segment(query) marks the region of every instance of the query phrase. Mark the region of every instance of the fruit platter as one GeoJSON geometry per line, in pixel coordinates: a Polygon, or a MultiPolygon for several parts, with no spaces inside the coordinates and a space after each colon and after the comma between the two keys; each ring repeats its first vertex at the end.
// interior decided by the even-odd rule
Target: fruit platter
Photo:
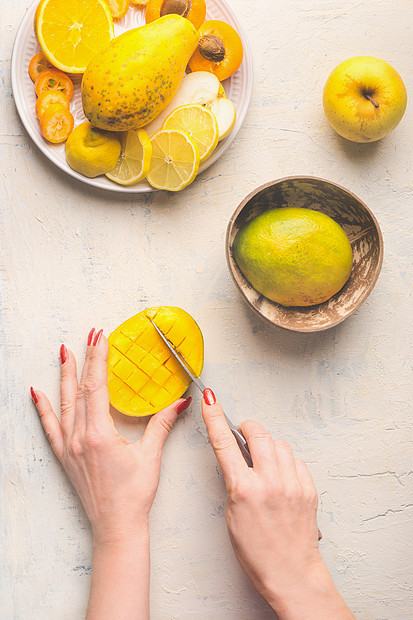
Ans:
{"type": "MultiPolygon", "coordinates": [[[[93,124],[93,108],[87,118],[85,114],[85,97],[82,98],[81,86],[83,73],[65,72],[72,86],[67,103],[67,111],[61,110],[64,124],[71,124],[67,132],[72,134],[71,139],[58,142],[49,137],[50,118],[60,101],[56,101],[39,83],[35,62],[41,63],[42,47],[39,42],[39,18],[36,12],[40,3],[35,0],[28,10],[20,25],[15,41],[12,57],[12,87],[17,109],[25,128],[36,145],[49,160],[70,176],[97,188],[132,194],[173,188],[165,187],[154,178],[150,184],[145,178],[149,168],[146,162],[148,150],[153,153],[144,127],[130,134],[123,130],[116,145],[103,146],[99,156],[101,161],[115,161],[133,148],[140,148],[142,153],[142,170],[140,176],[126,178],[122,177],[123,172],[118,166],[112,171],[106,168],[90,170],[90,162],[82,149],[91,136],[95,140],[96,136],[86,130],[93,129],[87,119],[93,124]]],[[[205,20],[220,20],[238,33],[243,49],[242,63],[229,77],[217,77],[203,69],[204,57],[195,58],[195,70],[191,70],[188,65],[174,104],[170,103],[148,126],[154,133],[164,129],[166,134],[160,136],[158,148],[163,149],[162,140],[169,139],[167,131],[172,132],[184,122],[215,123],[216,138],[211,140],[211,145],[198,155],[196,165],[187,184],[216,161],[228,148],[238,133],[247,112],[252,90],[252,55],[245,33],[237,16],[225,0],[207,0],[205,20]],[[207,109],[203,100],[207,96],[211,98],[216,97],[219,104],[224,99],[234,107],[234,117],[231,126],[221,130],[219,116],[226,122],[226,113],[215,108],[207,109]],[[189,111],[190,120],[186,109],[176,111],[177,107],[184,108],[186,103],[194,104],[189,111]],[[167,116],[168,127],[163,126],[167,116]]],[[[144,26],[148,21],[144,6],[130,1],[125,14],[113,19],[112,43],[121,35],[144,26]]],[[[59,71],[60,67],[55,64],[45,68],[52,71],[59,71]]],[[[194,148],[189,139],[189,151],[194,148]]],[[[154,146],[153,157],[157,154],[154,146]]]]}

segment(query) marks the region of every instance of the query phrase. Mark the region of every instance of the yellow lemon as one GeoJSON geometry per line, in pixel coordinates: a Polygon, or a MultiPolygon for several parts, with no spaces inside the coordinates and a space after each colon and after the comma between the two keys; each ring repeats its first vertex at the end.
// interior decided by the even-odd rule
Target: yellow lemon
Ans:
{"type": "Polygon", "coordinates": [[[74,129],[66,142],[65,149],[67,163],[74,170],[85,176],[92,178],[110,171],[114,168],[118,160],[121,150],[120,142],[116,134],[93,127],[87,120],[74,129]]]}
{"type": "Polygon", "coordinates": [[[108,385],[110,402],[119,411],[128,416],[143,416],[153,414],[169,405],[182,395],[190,385],[191,380],[167,347],[148,318],[152,320],[176,347],[199,377],[203,366],[204,352],[203,336],[200,329],[194,319],[182,309],[177,307],[163,306],[147,309],[130,318],[113,331],[109,336],[108,375],[108,385]]]}
{"type": "Polygon", "coordinates": [[[65,72],[77,74],[85,72],[87,66],[94,56],[102,49],[107,46],[114,36],[114,29],[113,20],[107,2],[103,0],[41,0],[38,5],[35,16],[35,30],[43,53],[53,66],[65,72]]]}
{"type": "Polygon", "coordinates": [[[118,134],[121,145],[121,153],[114,169],[105,174],[109,179],[121,185],[130,185],[138,182],[145,178],[149,170],[152,153],[152,145],[145,131],[143,130],[130,130],[127,132],[122,132],[118,134]]]}
{"type": "Polygon", "coordinates": [[[152,156],[150,168],[147,178],[148,181],[154,188],[173,191],[178,191],[183,189],[192,182],[198,172],[200,159],[199,150],[196,144],[188,135],[181,131],[173,130],[160,130],[151,137],[152,151],[152,156]]]}
{"type": "Polygon", "coordinates": [[[233,250],[234,259],[245,277],[257,291],[269,299],[285,306],[309,306],[324,302],[341,289],[349,277],[352,269],[352,251],[350,243],[344,230],[329,216],[313,210],[302,208],[279,208],[265,211],[242,226],[234,239],[233,250]]]}
{"type": "Polygon", "coordinates": [[[217,120],[214,114],[207,108],[199,104],[190,104],[180,106],[171,112],[171,113],[165,120],[161,129],[167,129],[183,131],[192,138],[197,145],[200,153],[200,163],[207,159],[215,148],[218,142],[219,134],[217,120]]]}

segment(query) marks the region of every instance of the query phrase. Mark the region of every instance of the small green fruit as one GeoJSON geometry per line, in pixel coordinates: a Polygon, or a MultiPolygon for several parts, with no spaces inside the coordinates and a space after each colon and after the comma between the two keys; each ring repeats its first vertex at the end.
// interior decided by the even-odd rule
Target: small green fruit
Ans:
{"type": "Polygon", "coordinates": [[[233,246],[233,253],[235,260],[245,277],[255,289],[269,299],[285,306],[310,306],[324,302],[341,289],[350,276],[352,265],[352,251],[350,243],[344,231],[335,221],[325,214],[305,208],[280,208],[266,211],[245,224],[237,233],[233,246]]]}

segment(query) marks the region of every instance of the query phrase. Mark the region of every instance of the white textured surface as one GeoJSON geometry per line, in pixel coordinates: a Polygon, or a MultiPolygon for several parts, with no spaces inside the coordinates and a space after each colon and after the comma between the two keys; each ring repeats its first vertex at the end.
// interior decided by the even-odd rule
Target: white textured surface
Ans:
{"type": "MultiPolygon", "coordinates": [[[[413,96],[412,38],[413,8],[409,0],[344,2],[337,0],[297,0],[293,2],[239,0],[235,8],[246,29],[253,51],[255,78],[252,102],[241,132],[225,155],[180,195],[153,194],[131,199],[96,190],[67,177],[40,154],[22,127],[11,96],[10,65],[12,42],[29,0],[0,0],[1,17],[0,58],[1,161],[0,328],[1,477],[0,482],[0,617],[4,620],[76,620],[83,617],[90,580],[91,540],[89,526],[77,498],[47,444],[28,395],[28,385],[44,389],[58,405],[58,348],[63,341],[81,358],[89,327],[104,327],[107,332],[140,309],[160,303],[181,305],[198,320],[206,340],[205,382],[214,388],[235,422],[252,416],[292,443],[297,453],[308,461],[320,493],[320,522],[323,555],[342,593],[360,620],[407,620],[413,618],[413,505],[411,352],[412,340],[412,309],[413,107],[411,103],[398,129],[377,144],[353,145],[333,134],[322,113],[321,92],[329,71],[342,59],[357,54],[377,55],[395,65],[413,96]],[[223,240],[228,219],[245,194],[261,183],[290,174],[311,174],[335,181],[357,193],[375,213],[384,234],[385,260],[376,288],[361,309],[337,328],[313,335],[292,333],[270,328],[249,311],[238,296],[225,265],[223,240]]],[[[166,446],[161,483],[152,516],[152,619],[261,620],[272,615],[245,580],[233,557],[224,524],[224,488],[200,418],[198,394],[194,391],[194,405],[180,420],[166,446]]],[[[142,431],[143,422],[117,421],[124,433],[133,438],[142,431]]]]}

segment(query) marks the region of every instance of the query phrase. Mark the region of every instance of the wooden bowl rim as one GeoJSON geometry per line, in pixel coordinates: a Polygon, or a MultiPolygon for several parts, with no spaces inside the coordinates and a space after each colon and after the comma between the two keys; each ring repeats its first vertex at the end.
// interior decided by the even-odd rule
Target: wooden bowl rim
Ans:
{"type": "MultiPolygon", "coordinates": [[[[228,223],[226,232],[225,243],[225,248],[226,260],[230,274],[244,301],[260,318],[265,320],[268,324],[291,331],[307,333],[323,331],[336,326],[350,316],[361,306],[372,291],[377,281],[381,271],[383,260],[384,249],[383,236],[378,221],[368,206],[355,194],[346,188],[332,181],[319,177],[304,175],[290,175],[265,183],[251,191],[241,202],[233,213],[228,223]],[[327,325],[319,327],[293,327],[274,322],[269,318],[263,315],[250,301],[241,287],[236,278],[233,265],[234,260],[231,251],[230,239],[235,221],[248,202],[255,196],[268,188],[291,180],[304,180],[319,181],[337,188],[353,198],[370,216],[375,227],[378,237],[378,259],[374,275],[366,287],[352,310],[344,316],[339,317],[327,325]]],[[[281,305],[273,301],[266,298],[269,304],[281,305]]]]}

